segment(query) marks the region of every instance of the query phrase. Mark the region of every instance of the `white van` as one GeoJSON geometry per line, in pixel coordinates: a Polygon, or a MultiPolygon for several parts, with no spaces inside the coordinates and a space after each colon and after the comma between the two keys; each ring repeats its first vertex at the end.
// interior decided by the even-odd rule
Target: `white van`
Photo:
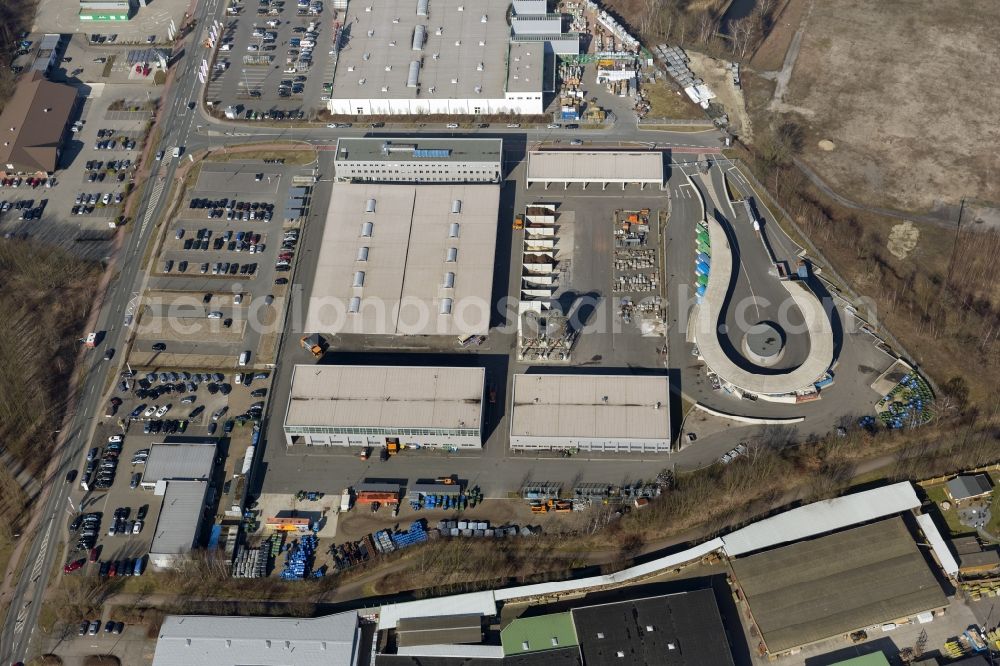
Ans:
{"type": "Polygon", "coordinates": [[[251,351],[245,351],[240,354],[238,361],[239,366],[246,366],[250,358],[251,351]]]}

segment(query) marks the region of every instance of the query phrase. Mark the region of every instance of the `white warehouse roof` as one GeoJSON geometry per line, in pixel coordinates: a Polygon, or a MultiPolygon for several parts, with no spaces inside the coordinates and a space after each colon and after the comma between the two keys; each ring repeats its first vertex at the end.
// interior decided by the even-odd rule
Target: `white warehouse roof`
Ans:
{"type": "Polygon", "coordinates": [[[588,151],[566,150],[540,150],[528,152],[527,183],[539,182],[572,183],[651,183],[662,184],[664,179],[664,155],[655,151],[588,151]]]}
{"type": "Polygon", "coordinates": [[[368,184],[339,182],[334,184],[308,306],[305,330],[333,334],[348,333],[386,335],[439,335],[486,334],[489,325],[499,202],[499,186],[491,184],[457,185],[368,184]]]}
{"type": "Polygon", "coordinates": [[[480,428],[485,375],[485,368],[380,366],[333,366],[295,365],[284,426],[380,427],[385,428],[480,428]]]}
{"type": "Polygon", "coordinates": [[[917,508],[921,503],[909,482],[901,482],[892,485],[817,502],[793,509],[754,523],[724,536],[725,552],[731,557],[753,552],[776,545],[795,541],[881,518],[917,508]]]}
{"type": "Polygon", "coordinates": [[[163,482],[166,486],[150,549],[150,559],[155,564],[159,561],[165,563],[174,556],[185,554],[191,550],[197,539],[208,485],[207,481],[179,481],[169,480],[163,482]]]}
{"type": "Polygon", "coordinates": [[[670,434],[668,412],[669,383],[666,376],[619,375],[542,375],[514,374],[511,436],[646,439],[669,439],[670,434]]]}
{"type": "Polygon", "coordinates": [[[346,47],[340,51],[330,98],[335,99],[371,98],[376,99],[503,99],[505,91],[524,88],[525,78],[529,79],[527,89],[541,92],[543,83],[543,46],[531,49],[533,55],[522,63],[532,67],[516,82],[507,65],[510,31],[506,18],[510,0],[483,0],[473,3],[462,0],[433,0],[426,15],[417,14],[417,0],[358,0],[350,3],[345,20],[350,32],[346,47]],[[420,63],[414,76],[410,64],[415,62],[420,63]]]}
{"type": "Polygon", "coordinates": [[[142,482],[144,486],[152,486],[162,479],[190,479],[195,480],[208,479],[211,474],[216,453],[216,445],[214,441],[153,443],[144,469],[142,482]]]}
{"type": "Polygon", "coordinates": [[[153,666],[242,666],[250,663],[259,666],[326,666],[330,664],[349,666],[356,664],[360,645],[360,633],[357,612],[345,612],[317,618],[226,617],[218,616],[168,616],[161,627],[153,660],[153,666]]]}

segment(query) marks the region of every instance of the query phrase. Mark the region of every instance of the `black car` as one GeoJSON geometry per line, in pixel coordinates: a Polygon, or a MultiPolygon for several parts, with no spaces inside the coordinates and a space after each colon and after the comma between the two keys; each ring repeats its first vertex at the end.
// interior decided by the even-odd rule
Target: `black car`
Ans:
{"type": "Polygon", "coordinates": [[[70,470],[66,473],[65,480],[66,483],[72,483],[77,477],[77,470],[73,469],[74,470],[70,470]]]}
{"type": "Polygon", "coordinates": [[[153,352],[154,351],[165,351],[166,347],[165,343],[155,343],[152,347],[153,352]]]}
{"type": "Polygon", "coordinates": [[[78,530],[82,524],[83,518],[83,514],[78,514],[73,520],[70,524],[69,529],[74,532],[78,530]]]}
{"type": "Polygon", "coordinates": [[[250,396],[256,398],[263,397],[266,395],[267,389],[265,388],[259,388],[251,391],[250,396]]]}
{"type": "Polygon", "coordinates": [[[380,450],[380,460],[384,462],[388,460],[389,458],[389,453],[387,447],[382,447],[380,450]]]}

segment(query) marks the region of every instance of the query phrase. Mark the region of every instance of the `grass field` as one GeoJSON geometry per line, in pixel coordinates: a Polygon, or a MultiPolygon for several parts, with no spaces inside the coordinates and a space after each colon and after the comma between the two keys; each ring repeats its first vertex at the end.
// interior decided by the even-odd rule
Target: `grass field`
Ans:
{"type": "Polygon", "coordinates": [[[285,165],[306,165],[316,160],[316,152],[305,146],[301,148],[291,147],[287,150],[241,150],[247,146],[230,146],[229,149],[237,149],[230,152],[216,152],[206,157],[204,161],[215,162],[226,162],[246,160],[260,160],[283,159],[285,165]]]}
{"type": "Polygon", "coordinates": [[[1000,71],[1000,55],[993,26],[1000,22],[1000,4],[989,0],[915,0],[905,3],[875,3],[864,0],[826,0],[814,3],[784,102],[798,110],[807,130],[803,157],[840,193],[863,202],[906,210],[925,211],[957,206],[963,196],[1000,202],[1000,158],[995,147],[1000,144],[1000,128],[996,122],[997,83],[992,73],[1000,71]],[[816,145],[824,139],[834,142],[834,150],[824,151],[816,145]]]}

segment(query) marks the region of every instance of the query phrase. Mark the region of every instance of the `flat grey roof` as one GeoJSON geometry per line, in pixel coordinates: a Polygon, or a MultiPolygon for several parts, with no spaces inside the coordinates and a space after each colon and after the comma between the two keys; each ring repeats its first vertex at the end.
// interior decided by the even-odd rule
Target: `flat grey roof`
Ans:
{"type": "Polygon", "coordinates": [[[168,480],[156,526],[150,549],[150,555],[173,555],[187,553],[195,543],[200,525],[200,520],[208,485],[208,481],[188,481],[168,480]]]}
{"type": "Polygon", "coordinates": [[[263,666],[284,666],[293,662],[298,666],[325,666],[331,664],[355,664],[359,646],[358,614],[354,610],[342,613],[312,619],[304,618],[193,616],[167,616],[161,626],[153,660],[153,666],[241,666],[247,664],[263,666]]]}
{"type": "Polygon", "coordinates": [[[440,335],[485,334],[489,328],[500,187],[493,184],[381,184],[334,182],[309,302],[305,329],[310,332],[388,335],[440,335]],[[457,201],[461,212],[453,213],[457,201]]]}
{"type": "MultiPolygon", "coordinates": [[[[417,16],[415,0],[358,0],[349,4],[345,20],[345,45],[339,55],[331,96],[336,99],[400,99],[405,98],[448,99],[502,99],[508,82],[507,66],[510,29],[505,18],[510,0],[481,0],[475,4],[461,0],[433,0],[427,16],[417,16]],[[412,61],[421,61],[418,87],[407,86],[412,61]],[[414,32],[419,29],[423,31],[422,43],[414,50],[414,32]]],[[[535,90],[542,91],[543,48],[517,52],[523,66],[531,65],[538,76],[524,76],[515,83],[524,83],[527,77],[535,90]],[[526,54],[532,52],[530,62],[526,54]]]]}
{"type": "Polygon", "coordinates": [[[897,517],[733,560],[732,567],[769,652],[777,653],[870,626],[877,625],[946,606],[948,601],[902,519],[897,517]]]}
{"type": "Polygon", "coordinates": [[[162,479],[206,479],[210,477],[216,452],[216,445],[214,441],[202,442],[153,443],[143,473],[142,484],[151,485],[162,479]]]}
{"type": "Polygon", "coordinates": [[[502,162],[502,139],[427,139],[416,137],[402,139],[394,138],[342,138],[337,141],[336,160],[398,162],[414,161],[421,162],[502,162]],[[421,151],[448,151],[448,155],[434,154],[414,154],[414,149],[421,151]]]}
{"type": "Polygon", "coordinates": [[[619,375],[542,375],[514,374],[511,436],[661,439],[669,439],[668,403],[669,385],[667,376],[619,375]]]}
{"type": "Polygon", "coordinates": [[[357,427],[477,429],[481,428],[481,413],[485,376],[485,368],[373,366],[330,366],[298,365],[294,367],[285,426],[324,426],[357,427]]]}
{"type": "Polygon", "coordinates": [[[540,150],[528,152],[527,180],[559,182],[662,183],[664,179],[664,157],[661,152],[651,151],[590,151],[568,150],[540,150]]]}

